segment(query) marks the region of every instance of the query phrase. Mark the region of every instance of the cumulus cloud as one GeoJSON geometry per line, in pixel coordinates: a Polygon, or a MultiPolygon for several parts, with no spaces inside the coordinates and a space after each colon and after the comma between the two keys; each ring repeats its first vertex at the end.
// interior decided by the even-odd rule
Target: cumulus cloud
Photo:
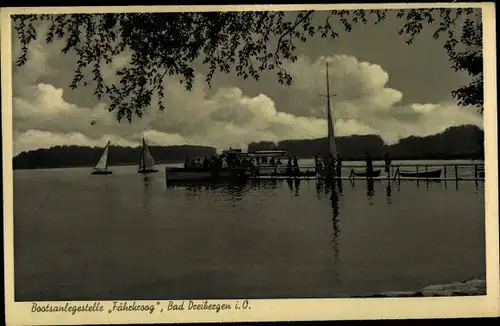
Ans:
{"type": "MultiPolygon", "coordinates": [[[[101,146],[109,140],[118,145],[137,146],[144,135],[151,145],[191,144],[213,146],[220,150],[230,146],[245,148],[252,141],[278,141],[286,139],[308,139],[326,136],[325,104],[327,99],[317,96],[326,92],[326,60],[330,65],[330,87],[336,97],[331,101],[335,120],[336,135],[341,136],[356,134],[378,134],[388,143],[393,143],[404,137],[412,135],[422,136],[438,133],[451,126],[465,124],[483,125],[481,119],[473,109],[460,107],[452,103],[418,103],[407,105],[401,105],[403,95],[400,91],[387,87],[389,76],[382,66],[360,61],[353,56],[341,55],[320,58],[314,61],[302,56],[294,63],[286,64],[295,82],[286,91],[292,104],[286,107],[277,107],[273,99],[278,93],[271,89],[265,94],[249,96],[239,87],[220,88],[212,92],[208,90],[202,74],[198,74],[192,91],[187,92],[175,77],[167,77],[164,82],[166,111],[161,112],[154,106],[146,112],[142,119],[136,118],[131,125],[127,122],[117,123],[114,113],[107,112],[106,104],[99,103],[93,107],[82,107],[64,100],[64,85],[52,85],[44,82],[43,78],[58,69],[46,61],[52,55],[49,48],[39,43],[31,50],[29,66],[14,70],[13,78],[18,90],[14,93],[13,106],[15,155],[22,151],[59,145],[78,145],[101,146]]],[[[114,72],[127,64],[130,59],[128,54],[117,58],[101,72],[107,80],[115,80],[114,72]]]]}

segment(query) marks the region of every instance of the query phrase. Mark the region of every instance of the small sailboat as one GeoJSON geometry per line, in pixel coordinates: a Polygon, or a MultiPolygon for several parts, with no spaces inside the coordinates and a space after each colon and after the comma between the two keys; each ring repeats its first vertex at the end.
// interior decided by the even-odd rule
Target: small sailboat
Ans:
{"type": "Polygon", "coordinates": [[[149,150],[144,138],[143,137],[143,142],[141,150],[141,157],[140,159],[138,173],[146,174],[147,173],[154,173],[159,171],[156,169],[154,169],[155,161],[149,150]]]}
{"type": "Polygon", "coordinates": [[[108,170],[107,167],[108,153],[110,144],[109,140],[107,144],[105,147],[101,156],[99,160],[93,169],[94,170],[90,173],[93,175],[105,175],[112,174],[112,171],[108,170]]]}

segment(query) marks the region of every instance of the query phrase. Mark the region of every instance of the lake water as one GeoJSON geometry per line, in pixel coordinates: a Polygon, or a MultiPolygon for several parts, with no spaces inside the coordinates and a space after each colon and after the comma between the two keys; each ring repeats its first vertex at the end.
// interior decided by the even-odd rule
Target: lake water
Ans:
{"type": "Polygon", "coordinates": [[[484,184],[470,181],[439,183],[408,181],[376,181],[369,185],[365,180],[344,181],[333,190],[314,180],[297,182],[279,181],[257,181],[219,185],[165,186],[164,166],[160,165],[158,173],[146,177],[138,174],[136,166],[112,167],[113,176],[90,176],[90,168],[78,168],[14,171],[15,285],[16,301],[65,300],[247,298],[295,298],[355,296],[376,293],[417,289],[430,285],[485,278],[485,247],[484,184]]]}

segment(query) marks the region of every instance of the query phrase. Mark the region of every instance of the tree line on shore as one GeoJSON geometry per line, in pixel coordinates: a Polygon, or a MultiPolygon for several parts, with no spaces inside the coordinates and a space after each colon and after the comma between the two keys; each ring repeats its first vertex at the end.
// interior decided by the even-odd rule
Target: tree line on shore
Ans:
{"type": "MultiPolygon", "coordinates": [[[[336,138],[337,148],[345,160],[363,160],[368,151],[374,160],[382,159],[384,154],[388,153],[392,159],[484,159],[483,141],[484,137],[483,131],[475,126],[468,125],[449,128],[442,133],[425,137],[418,137],[412,136],[401,140],[395,144],[389,145],[385,144],[380,136],[372,135],[356,135],[336,138]]],[[[56,146],[48,149],[39,149],[21,153],[13,159],[13,169],[51,168],[62,167],[94,166],[102,153],[103,147],[69,146],[56,146]]],[[[326,152],[328,147],[326,138],[306,140],[284,140],[277,143],[263,141],[249,144],[248,151],[281,149],[286,150],[300,158],[313,158],[316,154],[326,152]]],[[[216,148],[205,146],[198,146],[183,145],[179,146],[148,146],[157,163],[183,162],[188,157],[193,158],[198,157],[202,158],[211,156],[216,154],[216,148]]],[[[108,161],[109,166],[120,165],[138,164],[140,157],[141,148],[110,146],[108,161]]]]}
{"type": "MultiPolygon", "coordinates": [[[[94,166],[102,155],[103,147],[73,146],[56,146],[46,149],[43,148],[31,151],[19,153],[13,160],[13,169],[47,168],[89,166],[94,166]]],[[[182,146],[148,146],[150,151],[155,159],[158,163],[171,162],[179,162],[184,161],[186,157],[200,157],[211,156],[216,153],[216,149],[212,147],[200,146],[180,145],[182,146]]],[[[141,153],[141,147],[124,147],[111,145],[109,149],[108,162],[108,166],[139,164],[141,153]]]]}
{"type": "MultiPolygon", "coordinates": [[[[411,136],[402,139],[397,143],[390,145],[385,144],[382,138],[377,135],[355,135],[343,137],[336,137],[337,150],[345,160],[364,160],[367,151],[373,159],[378,160],[383,159],[385,152],[393,159],[484,159],[484,132],[473,124],[456,127],[451,127],[441,133],[424,137],[411,136]]],[[[306,140],[302,139],[296,140],[286,140],[276,143],[263,141],[249,144],[248,151],[269,150],[286,150],[302,158],[311,158],[320,153],[328,152],[328,142],[326,137],[316,139],[306,140]]]]}

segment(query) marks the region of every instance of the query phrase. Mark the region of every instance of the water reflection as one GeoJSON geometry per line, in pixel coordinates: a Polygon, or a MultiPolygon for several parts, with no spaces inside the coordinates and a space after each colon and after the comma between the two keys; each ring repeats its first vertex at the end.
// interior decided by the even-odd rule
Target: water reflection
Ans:
{"type": "Polygon", "coordinates": [[[386,194],[387,202],[388,204],[392,204],[392,200],[391,195],[392,191],[391,187],[391,183],[389,180],[386,187],[386,194]]]}
{"type": "Polygon", "coordinates": [[[290,179],[286,179],[286,182],[290,191],[290,193],[294,195],[295,196],[299,196],[300,190],[301,179],[296,178],[294,179],[288,178],[290,179]]]}
{"type": "Polygon", "coordinates": [[[231,199],[232,205],[234,208],[243,198],[243,194],[248,188],[242,183],[229,183],[226,187],[222,188],[224,193],[228,194],[231,199]]]}
{"type": "Polygon", "coordinates": [[[339,236],[340,232],[339,223],[339,195],[334,186],[331,191],[330,199],[332,210],[332,239],[333,259],[334,262],[337,262],[339,258],[339,236]]]}
{"type": "MultiPolygon", "coordinates": [[[[329,199],[332,211],[331,215],[332,229],[330,245],[331,245],[333,252],[332,258],[334,263],[338,262],[339,256],[339,237],[340,233],[339,218],[339,201],[341,194],[343,190],[342,179],[334,182],[326,182],[322,180],[316,180],[316,188],[317,198],[321,199],[321,194],[323,191],[325,195],[329,195],[328,199],[329,199]]],[[[334,274],[338,276],[338,272],[336,269],[334,274]]]]}
{"type": "Polygon", "coordinates": [[[169,183],[165,186],[167,190],[182,189],[187,191],[185,193],[188,198],[193,197],[199,198],[207,192],[218,193],[232,202],[235,207],[237,203],[242,200],[245,192],[252,188],[268,188],[273,186],[273,183],[258,182],[260,181],[253,180],[249,183],[241,181],[233,181],[235,180],[226,182],[216,183],[210,181],[204,182],[197,181],[189,182],[177,182],[169,183]]]}
{"type": "Polygon", "coordinates": [[[343,184],[342,180],[338,180],[338,184],[337,182],[338,188],[338,192],[340,196],[343,196],[343,184]]]}
{"type": "Polygon", "coordinates": [[[367,194],[366,192],[368,199],[369,197],[369,204],[372,205],[373,205],[373,197],[375,193],[374,188],[374,180],[370,178],[367,178],[367,194]]]}
{"type": "Polygon", "coordinates": [[[301,179],[295,179],[294,182],[295,192],[295,196],[299,196],[300,187],[301,179]]]}
{"type": "Polygon", "coordinates": [[[151,205],[150,203],[152,195],[151,194],[151,188],[152,188],[150,176],[146,175],[143,178],[143,195],[142,208],[145,209],[146,214],[149,216],[151,215],[151,205]]]}

